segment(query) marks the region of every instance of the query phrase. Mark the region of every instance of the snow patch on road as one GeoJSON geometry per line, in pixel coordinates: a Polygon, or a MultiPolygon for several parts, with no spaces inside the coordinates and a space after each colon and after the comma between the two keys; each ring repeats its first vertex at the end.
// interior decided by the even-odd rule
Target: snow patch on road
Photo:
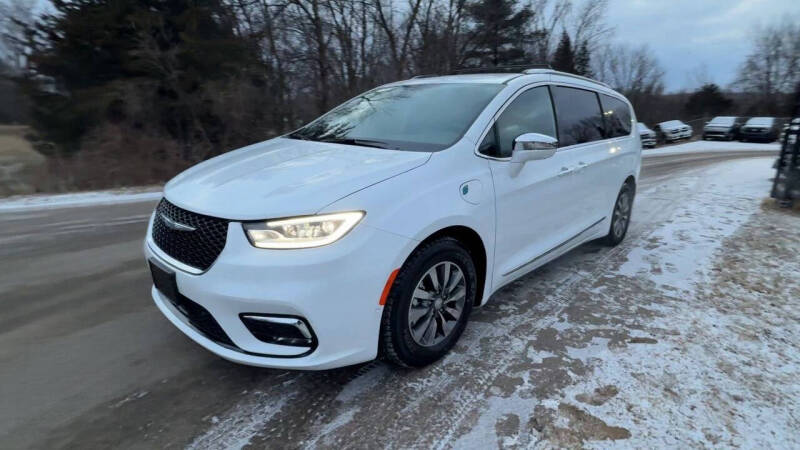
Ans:
{"type": "Polygon", "coordinates": [[[144,187],[118,190],[98,191],[50,195],[16,196],[0,199],[0,212],[7,212],[44,209],[87,206],[110,204],[121,204],[159,200],[163,195],[161,190],[144,190],[144,187]]]}
{"type": "Polygon", "coordinates": [[[723,141],[712,141],[698,140],[664,147],[655,149],[643,150],[642,154],[643,158],[655,156],[695,153],[709,153],[738,151],[747,152],[757,151],[772,152],[776,152],[780,150],[780,144],[776,142],[772,143],[758,143],[723,141]]]}
{"type": "Polygon", "coordinates": [[[758,204],[769,190],[769,180],[770,172],[762,159],[755,159],[713,167],[703,174],[709,181],[703,194],[692,198],[674,214],[672,219],[661,225],[652,233],[645,244],[633,249],[628,255],[628,260],[619,270],[620,275],[645,277],[670,290],[673,294],[678,291],[685,295],[693,294],[695,284],[708,282],[707,269],[723,240],[735,232],[757,209],[758,204]],[[754,169],[758,175],[753,175],[754,169]]]}
{"type": "MultiPolygon", "coordinates": [[[[771,246],[749,252],[746,260],[735,252],[725,255],[723,244],[759,211],[759,204],[769,190],[770,168],[761,159],[726,164],[708,171],[708,187],[676,212],[674,220],[667,221],[628,254],[628,261],[618,270],[618,275],[641,278],[637,283],[653,281],[663,298],[642,296],[640,306],[659,311],[655,318],[642,317],[636,327],[666,331],[650,338],[615,347],[603,345],[596,337],[584,349],[569,348],[569,357],[591,363],[592,373],[567,387],[557,396],[541,403],[561,413],[564,404],[576,405],[590,417],[599,418],[631,432],[629,438],[614,441],[614,447],[627,448],[732,446],[750,448],[795,447],[800,445],[796,432],[800,410],[800,386],[793,380],[800,371],[800,357],[796,350],[798,326],[792,316],[792,283],[787,283],[789,292],[770,292],[766,286],[765,262],[776,257],[771,246]],[[597,392],[599,386],[614,386],[613,396],[596,403],[586,402],[587,393],[597,392]],[[774,305],[758,308],[767,301],[788,302],[782,311],[774,305]],[[754,280],[752,289],[741,277],[742,266],[754,280]],[[731,257],[736,265],[729,276],[724,270],[731,257]]],[[[587,440],[581,445],[590,448],[608,448],[608,442],[587,440]]],[[[782,268],[798,275],[795,259],[782,268]]],[[[602,301],[612,301],[613,293],[607,293],[602,301]]],[[[795,250],[785,249],[796,257],[795,250]]]]}
{"type": "Polygon", "coordinates": [[[270,396],[262,392],[254,392],[249,395],[248,401],[236,405],[233,410],[225,415],[224,419],[220,419],[215,416],[216,421],[212,420],[213,426],[203,434],[195,439],[187,448],[192,449],[241,449],[250,443],[251,439],[263,431],[264,427],[292,398],[292,394],[279,397],[270,396]]]}

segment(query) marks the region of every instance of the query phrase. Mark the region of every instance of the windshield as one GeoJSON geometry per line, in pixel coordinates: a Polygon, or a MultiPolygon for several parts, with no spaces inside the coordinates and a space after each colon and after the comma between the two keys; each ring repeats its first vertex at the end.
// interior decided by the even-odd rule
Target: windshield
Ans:
{"type": "Polygon", "coordinates": [[[712,125],[728,126],[733,125],[736,118],[735,117],[725,116],[719,116],[711,120],[709,124],[712,125]]]}
{"type": "Polygon", "coordinates": [[[461,138],[478,115],[490,101],[504,86],[499,84],[473,83],[449,83],[445,84],[426,84],[391,86],[370,91],[342,105],[288,136],[289,138],[342,143],[392,149],[418,151],[437,151],[447,148],[461,138]]]}

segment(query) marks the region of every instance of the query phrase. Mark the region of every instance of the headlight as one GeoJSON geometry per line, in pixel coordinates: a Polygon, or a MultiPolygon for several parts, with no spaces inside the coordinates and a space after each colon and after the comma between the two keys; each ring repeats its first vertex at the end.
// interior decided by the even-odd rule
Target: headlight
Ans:
{"type": "Polygon", "coordinates": [[[264,222],[244,223],[243,227],[252,245],[259,248],[276,249],[291,249],[315,247],[326,245],[335,242],[352,229],[366,214],[362,211],[348,212],[272,220],[264,222]]]}

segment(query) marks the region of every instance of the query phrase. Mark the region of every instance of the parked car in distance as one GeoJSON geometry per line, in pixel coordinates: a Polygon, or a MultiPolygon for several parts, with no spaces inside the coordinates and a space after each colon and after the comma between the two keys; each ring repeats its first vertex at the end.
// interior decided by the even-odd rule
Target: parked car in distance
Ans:
{"type": "Polygon", "coordinates": [[[495,291],[585,242],[597,239],[614,246],[625,238],[640,170],[641,146],[634,129],[635,113],[626,98],[600,82],[547,69],[529,69],[521,73],[479,74],[417,78],[388,84],[363,93],[292,133],[227,153],[194,166],[169,181],[149,223],[143,248],[153,276],[151,296],[162,313],[184,334],[215,354],[234,362],[265,367],[320,370],[365,362],[380,356],[399,365],[417,367],[436,361],[451,349],[465,328],[472,309],[487,302],[495,291]]]}
{"type": "Polygon", "coordinates": [[[738,133],[743,123],[745,123],[747,119],[742,117],[728,116],[717,116],[704,125],[702,139],[705,140],[713,139],[732,140],[738,138],[738,133]]]}
{"type": "Polygon", "coordinates": [[[663,142],[673,142],[682,139],[687,139],[692,136],[693,130],[691,126],[679,120],[671,120],[657,124],[654,128],[660,141],[663,142]]]}
{"type": "Polygon", "coordinates": [[[779,133],[776,119],[773,117],[752,117],[741,128],[739,134],[739,140],[743,142],[753,141],[764,142],[774,142],[778,137],[779,133]]]}
{"type": "Polygon", "coordinates": [[[652,148],[656,146],[657,140],[656,132],[647,127],[643,122],[637,122],[637,129],[640,135],[641,141],[643,147],[652,148]]]}

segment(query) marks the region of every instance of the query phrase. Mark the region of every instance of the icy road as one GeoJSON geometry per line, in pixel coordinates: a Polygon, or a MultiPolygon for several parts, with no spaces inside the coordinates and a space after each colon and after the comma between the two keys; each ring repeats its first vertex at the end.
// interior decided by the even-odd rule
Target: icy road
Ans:
{"type": "Polygon", "coordinates": [[[149,297],[149,276],[141,257],[141,240],[153,200],[79,207],[72,203],[55,208],[0,208],[0,447],[241,448],[386,447],[397,448],[531,448],[560,446],[613,447],[704,447],[731,446],[789,448],[800,444],[800,216],[761,207],[769,189],[773,158],[743,151],[656,155],[646,160],[627,241],[612,250],[589,243],[500,291],[487,306],[477,311],[452,355],[424,370],[404,371],[379,362],[320,373],[276,371],[239,366],[220,360],[188,340],[159,314],[149,297]]]}

